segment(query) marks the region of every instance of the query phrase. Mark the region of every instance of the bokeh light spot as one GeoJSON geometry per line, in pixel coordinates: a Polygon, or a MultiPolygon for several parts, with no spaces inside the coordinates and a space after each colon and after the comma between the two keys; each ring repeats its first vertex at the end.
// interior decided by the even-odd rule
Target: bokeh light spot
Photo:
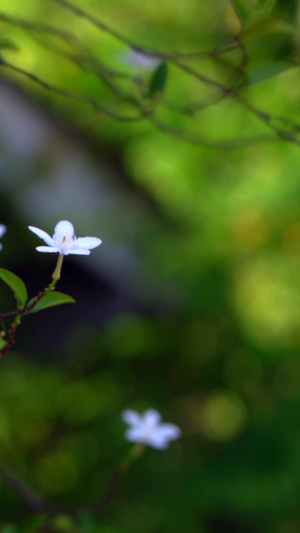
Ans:
{"type": "Polygon", "coordinates": [[[229,440],[237,436],[245,424],[247,419],[247,415],[245,407],[239,398],[233,395],[219,392],[221,393],[215,393],[209,396],[204,403],[202,414],[203,430],[210,439],[217,440],[229,440]]]}
{"type": "Polygon", "coordinates": [[[67,492],[75,486],[78,475],[78,468],[73,456],[62,451],[57,451],[56,453],[50,454],[42,459],[39,464],[37,470],[37,476],[41,489],[53,494],[57,494],[67,492]]]}

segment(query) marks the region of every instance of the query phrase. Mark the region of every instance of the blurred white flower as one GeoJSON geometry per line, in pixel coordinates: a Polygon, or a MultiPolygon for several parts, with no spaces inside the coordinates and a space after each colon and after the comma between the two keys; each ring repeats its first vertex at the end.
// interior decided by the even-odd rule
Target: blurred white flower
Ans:
{"type": "Polygon", "coordinates": [[[132,410],[125,410],[122,414],[122,419],[131,427],[125,432],[125,437],[128,441],[142,443],[146,444],[158,449],[164,449],[168,447],[169,441],[178,439],[181,434],[181,430],[177,425],[170,423],[161,423],[161,416],[159,412],[154,409],[147,409],[142,415],[132,410]]]}
{"type": "Polygon", "coordinates": [[[124,59],[124,62],[136,67],[144,68],[147,70],[152,70],[159,64],[160,60],[150,55],[148,55],[140,51],[138,51],[133,49],[123,55],[124,59]]]}
{"type": "MultiPolygon", "coordinates": [[[[1,224],[0,225],[0,239],[3,236],[6,231],[6,229],[7,229],[5,225],[1,224]]],[[[0,242],[0,250],[2,249],[2,245],[0,242]]]]}
{"type": "Polygon", "coordinates": [[[90,250],[100,245],[102,242],[99,238],[93,237],[76,238],[73,225],[68,221],[61,221],[55,226],[53,237],[41,229],[29,225],[29,229],[44,241],[49,246],[39,246],[35,249],[40,252],[55,253],[66,255],[72,254],[81,255],[90,255],[90,250]]]}

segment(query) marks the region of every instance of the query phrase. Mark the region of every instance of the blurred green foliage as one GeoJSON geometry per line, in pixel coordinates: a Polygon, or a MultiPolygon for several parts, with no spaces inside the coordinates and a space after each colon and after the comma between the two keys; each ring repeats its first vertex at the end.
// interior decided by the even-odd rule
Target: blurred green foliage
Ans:
{"type": "MultiPolygon", "coordinates": [[[[154,312],[122,311],[109,318],[101,331],[95,325],[73,327],[60,351],[61,359],[36,357],[22,350],[22,344],[0,363],[0,440],[3,459],[33,488],[60,503],[76,505],[96,499],[104,492],[113,469],[128,450],[120,415],[123,408],[143,409],[152,406],[162,411],[164,419],[177,422],[185,436],[164,452],[149,449],[127,474],[115,499],[98,518],[83,514],[76,520],[64,515],[56,517],[53,526],[58,531],[101,533],[173,533],[184,531],[191,533],[248,532],[293,533],[300,529],[299,501],[300,427],[300,214],[299,147],[274,138],[273,143],[258,143],[236,151],[214,151],[191,145],[160,132],[146,121],[126,124],[94,112],[90,106],[59,97],[19,75],[16,80],[55,115],[85,133],[92,142],[106,147],[120,159],[129,179],[154,200],[160,214],[134,228],[133,245],[138,252],[146,276],[159,279],[162,295],[153,294],[154,312]],[[170,294],[170,303],[165,307],[165,297],[170,294]]],[[[77,5],[96,15],[140,45],[164,51],[200,51],[224,46],[238,35],[247,51],[247,63],[238,74],[235,87],[253,104],[277,117],[271,123],[290,133],[289,120],[299,120],[299,6],[297,1],[262,1],[208,2],[167,0],[163,2],[106,0],[77,1],[77,5]]],[[[106,105],[114,101],[109,88],[89,72],[66,59],[63,54],[71,53],[69,45],[2,21],[3,57],[54,85],[89,95],[106,105]]],[[[141,68],[124,61],[129,47],[51,2],[2,0],[1,8],[5,13],[73,31],[107,67],[129,71],[141,68]]],[[[257,122],[248,110],[230,99],[203,109],[199,118],[163,110],[171,125],[216,138],[261,134],[264,126],[257,122]]],[[[33,523],[29,510],[3,481],[1,487],[2,532],[9,533],[43,531],[45,517],[33,523]]],[[[211,89],[185,77],[173,64],[168,64],[168,79],[160,87],[168,101],[185,104],[211,96],[211,89]]],[[[207,74],[223,82],[238,60],[237,49],[226,60],[196,62],[207,74]]],[[[149,289],[136,279],[141,301],[149,301],[149,289]]],[[[120,242],[123,238],[122,219],[115,231],[120,242]]],[[[153,75],[146,69],[141,76],[150,84],[153,75]]],[[[128,110],[128,102],[118,102],[118,108],[128,110]]],[[[49,336],[55,336],[49,317],[49,336]]],[[[5,239],[1,260],[5,261],[5,239]]]]}

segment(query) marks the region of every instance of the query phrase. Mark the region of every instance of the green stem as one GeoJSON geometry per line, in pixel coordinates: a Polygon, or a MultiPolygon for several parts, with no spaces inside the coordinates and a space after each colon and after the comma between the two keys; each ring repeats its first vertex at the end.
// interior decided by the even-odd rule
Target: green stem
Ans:
{"type": "Polygon", "coordinates": [[[146,446],[144,443],[138,443],[133,446],[128,454],[119,464],[112,474],[107,487],[104,493],[99,500],[91,504],[82,507],[81,510],[87,510],[91,512],[100,513],[111,501],[114,497],[116,493],[120,483],[123,477],[128,470],[132,463],[140,457],[144,451],[146,446]]]}
{"type": "Polygon", "coordinates": [[[56,266],[54,271],[52,275],[52,281],[47,290],[52,290],[54,289],[57,282],[60,278],[61,274],[61,269],[64,255],[63,254],[59,254],[56,266]]]}

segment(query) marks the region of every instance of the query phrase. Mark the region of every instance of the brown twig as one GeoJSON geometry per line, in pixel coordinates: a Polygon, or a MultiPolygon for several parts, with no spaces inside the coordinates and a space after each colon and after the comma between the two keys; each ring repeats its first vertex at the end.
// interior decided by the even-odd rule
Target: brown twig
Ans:
{"type": "MultiPolygon", "coordinates": [[[[245,108],[259,120],[278,137],[299,146],[300,142],[298,136],[300,125],[294,121],[281,117],[273,116],[269,113],[256,107],[240,94],[235,86],[239,79],[244,74],[248,59],[244,44],[237,38],[222,47],[197,53],[163,52],[143,47],[139,45],[107,24],[78,7],[68,0],[51,0],[75,15],[92,24],[100,30],[121,41],[133,50],[158,59],[168,61],[206,86],[215,89],[216,95],[211,99],[190,104],[182,107],[182,113],[195,113],[220,102],[227,98],[231,98],[239,105],[245,108]],[[241,54],[241,59],[227,82],[222,83],[207,76],[187,64],[185,60],[204,57],[214,59],[234,50],[239,50],[241,54]]],[[[118,99],[117,104],[121,101],[130,102],[137,112],[137,115],[123,115],[112,109],[101,105],[91,96],[78,94],[56,86],[40,78],[35,74],[10,63],[0,57],[0,65],[16,72],[26,77],[46,90],[62,97],[71,99],[85,103],[92,107],[95,111],[121,122],[137,122],[148,118],[160,130],[186,142],[216,149],[234,149],[264,140],[271,140],[267,137],[260,136],[241,139],[220,140],[216,139],[207,139],[201,135],[196,135],[191,132],[174,128],[169,124],[157,118],[153,119],[155,108],[150,113],[147,109],[147,101],[135,97],[127,98],[117,83],[111,81],[113,77],[123,77],[122,73],[107,68],[96,60],[88,50],[78,39],[68,32],[42,24],[35,25],[30,22],[14,17],[7,16],[0,13],[0,19],[20,26],[29,31],[40,33],[44,32],[60,38],[73,45],[79,50],[84,50],[83,55],[71,54],[57,50],[69,60],[75,63],[81,68],[85,68],[98,77],[106,84],[118,99]]],[[[161,107],[171,108],[168,103],[161,99],[158,103],[161,107]]],[[[126,76],[129,81],[136,83],[135,77],[126,76]]],[[[170,106],[175,109],[175,104],[170,106]]]]}
{"type": "MultiPolygon", "coordinates": [[[[211,98],[186,105],[181,108],[162,99],[155,105],[178,111],[184,114],[192,115],[210,106],[220,103],[227,98],[234,100],[237,104],[245,108],[277,136],[282,139],[300,147],[299,133],[300,129],[300,124],[288,118],[273,115],[256,107],[237,91],[243,83],[242,77],[245,72],[248,60],[244,44],[237,38],[222,47],[195,53],[163,52],[141,46],[105,23],[101,20],[78,7],[68,0],[51,0],[75,15],[92,24],[100,30],[108,34],[122,42],[132,49],[145,55],[169,62],[206,86],[215,89],[215,95],[211,98]],[[237,66],[233,70],[227,82],[222,83],[209,77],[187,64],[185,60],[204,57],[214,59],[234,50],[240,50],[241,58],[237,66]]],[[[187,130],[181,130],[155,116],[155,107],[149,112],[147,97],[138,98],[133,95],[126,95],[119,85],[113,79],[124,78],[136,85],[140,85],[135,78],[106,67],[99,62],[75,36],[68,32],[43,24],[34,24],[28,21],[0,13],[0,20],[17,25],[37,34],[46,33],[64,40],[79,51],[79,55],[68,53],[54,46],[59,53],[83,69],[86,69],[104,82],[117,99],[117,105],[121,102],[130,103],[136,111],[135,115],[124,115],[111,108],[99,104],[94,97],[75,93],[54,85],[42,79],[37,75],[0,58],[0,65],[24,76],[44,89],[62,97],[80,101],[89,105],[97,112],[121,122],[137,122],[147,119],[161,131],[186,142],[215,149],[227,150],[249,145],[260,141],[269,141],[274,138],[261,135],[240,139],[211,139],[193,133],[187,130]]]]}
{"type": "Polygon", "coordinates": [[[51,501],[46,499],[32,489],[18,476],[8,467],[4,463],[0,462],[0,472],[2,477],[21,498],[31,510],[38,514],[46,513],[51,515],[59,513],[62,509],[60,505],[55,504],[51,501]]]}
{"type": "MultiPolygon", "coordinates": [[[[145,48],[137,44],[102,21],[76,6],[67,0],[52,0],[77,16],[89,22],[99,29],[109,34],[133,49],[143,54],[160,59],[169,61],[179,68],[200,81],[207,86],[214,87],[223,96],[230,97],[250,112],[261,121],[279,137],[283,139],[299,146],[300,142],[295,133],[300,132],[300,125],[291,120],[286,120],[293,131],[287,131],[277,124],[284,124],[285,120],[280,117],[274,117],[268,113],[255,107],[251,104],[233,88],[208,77],[181,61],[183,59],[190,59],[194,54],[167,53],[145,48]]],[[[233,50],[240,49],[242,53],[242,61],[236,72],[241,73],[241,68],[247,64],[247,58],[245,49],[239,39],[234,39],[234,41],[225,46],[220,49],[214,49],[203,53],[205,57],[215,57],[219,55],[233,50]]],[[[222,143],[216,142],[216,148],[222,147],[222,143]]],[[[234,143],[230,142],[230,148],[236,147],[234,143]]],[[[164,125],[164,130],[168,130],[168,126],[164,125]]],[[[199,58],[199,53],[194,55],[199,58]]],[[[212,147],[212,142],[207,143],[212,147]]]]}
{"type": "Polygon", "coordinates": [[[0,320],[7,317],[18,315],[24,315],[30,312],[41,299],[46,293],[48,291],[45,289],[44,291],[40,291],[36,297],[33,300],[30,305],[25,306],[23,309],[21,309],[5,313],[0,313],[0,320]]]}
{"type": "Polygon", "coordinates": [[[8,332],[8,338],[6,343],[4,347],[0,351],[0,357],[1,357],[9,352],[15,343],[15,337],[17,329],[21,323],[21,319],[29,313],[45,295],[47,292],[47,288],[43,291],[39,292],[37,296],[32,300],[30,304],[24,307],[23,309],[7,313],[0,314],[0,320],[7,317],[12,316],[17,316],[11,325],[11,326],[8,332]]]}
{"type": "Polygon", "coordinates": [[[179,52],[175,51],[171,52],[164,52],[150,48],[145,48],[119,32],[98,18],[93,16],[67,0],[52,0],[77,16],[87,21],[102,31],[117,39],[128,46],[133,50],[148,56],[164,60],[169,60],[181,58],[184,59],[190,59],[213,58],[229,52],[238,48],[238,43],[234,40],[221,47],[212,49],[206,51],[190,52],[179,52]]]}
{"type": "Polygon", "coordinates": [[[82,95],[68,91],[59,87],[53,85],[49,83],[32,73],[13,64],[8,62],[2,58],[0,58],[0,67],[2,66],[21,74],[29,79],[35,83],[41,86],[48,91],[63,97],[89,104],[94,110],[104,115],[108,116],[117,120],[120,122],[135,122],[143,120],[143,117],[141,115],[131,116],[121,115],[113,110],[104,106],[101,106],[93,97],[89,96],[82,95]]]}
{"type": "Polygon", "coordinates": [[[97,500],[94,502],[83,506],[78,510],[83,511],[88,511],[96,513],[101,513],[106,505],[107,505],[111,502],[115,495],[122,479],[126,471],[126,467],[123,463],[114,470],[111,476],[108,486],[106,490],[99,500],[97,500]]]}
{"type": "Polygon", "coordinates": [[[97,514],[102,512],[105,506],[111,502],[115,495],[121,480],[128,467],[122,462],[113,472],[109,481],[108,486],[101,498],[92,503],[84,504],[75,507],[60,505],[46,498],[31,488],[14,472],[8,467],[4,463],[0,462],[0,474],[7,483],[20,497],[29,508],[36,514],[46,514],[52,517],[62,513],[66,513],[73,516],[76,516],[83,512],[91,512],[97,514]]]}

